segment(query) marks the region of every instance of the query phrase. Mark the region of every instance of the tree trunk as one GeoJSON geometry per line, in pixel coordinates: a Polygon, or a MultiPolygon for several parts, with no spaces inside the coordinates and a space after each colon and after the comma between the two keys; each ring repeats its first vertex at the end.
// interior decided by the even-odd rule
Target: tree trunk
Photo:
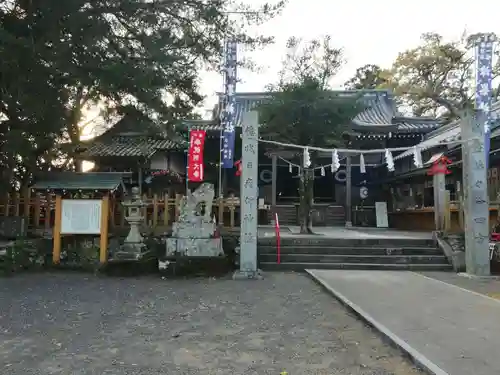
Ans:
{"type": "Polygon", "coordinates": [[[300,201],[299,210],[300,232],[302,234],[313,234],[312,227],[312,219],[311,215],[313,199],[314,169],[301,168],[300,181],[299,187],[300,201]]]}

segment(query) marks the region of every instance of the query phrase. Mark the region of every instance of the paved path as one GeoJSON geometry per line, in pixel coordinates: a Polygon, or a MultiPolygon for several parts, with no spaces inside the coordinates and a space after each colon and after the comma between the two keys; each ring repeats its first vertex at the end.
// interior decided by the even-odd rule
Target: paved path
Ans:
{"type": "Polygon", "coordinates": [[[380,271],[309,270],[308,272],[332,292],[380,330],[434,373],[441,375],[487,375],[500,374],[500,301],[461,288],[447,283],[412,272],[380,271]]]}
{"type": "Polygon", "coordinates": [[[54,274],[22,275],[0,280],[0,374],[11,375],[224,375],[277,375],[285,368],[290,375],[350,374],[355,375],[417,375],[417,370],[397,350],[384,343],[377,333],[367,327],[305,275],[290,273],[267,273],[262,281],[235,281],[228,279],[162,280],[156,277],[134,278],[98,278],[75,274],[54,274]]]}

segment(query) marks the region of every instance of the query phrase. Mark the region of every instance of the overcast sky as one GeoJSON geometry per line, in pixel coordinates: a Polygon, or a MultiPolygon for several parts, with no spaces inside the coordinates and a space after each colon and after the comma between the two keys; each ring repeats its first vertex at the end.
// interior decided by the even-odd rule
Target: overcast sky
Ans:
{"type": "MultiPolygon", "coordinates": [[[[261,26],[262,34],[273,35],[276,39],[276,44],[262,51],[252,52],[251,57],[260,65],[264,66],[264,71],[259,73],[240,71],[238,76],[242,81],[237,88],[238,92],[263,91],[267,83],[276,81],[276,74],[281,65],[281,61],[285,53],[285,42],[291,35],[310,39],[327,34],[332,36],[333,43],[339,47],[344,48],[347,63],[335,80],[335,84],[341,85],[354,74],[356,68],[371,63],[385,67],[389,67],[399,52],[417,45],[421,34],[425,32],[436,32],[448,38],[459,38],[465,29],[470,33],[483,32],[494,32],[500,35],[500,0],[477,0],[470,2],[460,2],[449,0],[422,0],[418,1],[398,0],[379,0],[375,2],[364,0],[290,0],[282,15],[261,26]]],[[[206,74],[202,87],[204,94],[209,96],[204,104],[210,109],[214,103],[214,93],[222,90],[222,78],[216,74],[206,74]]]]}

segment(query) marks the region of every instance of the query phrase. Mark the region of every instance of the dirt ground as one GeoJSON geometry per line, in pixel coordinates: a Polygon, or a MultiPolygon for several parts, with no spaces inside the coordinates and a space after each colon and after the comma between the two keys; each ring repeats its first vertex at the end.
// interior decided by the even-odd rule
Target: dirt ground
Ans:
{"type": "Polygon", "coordinates": [[[382,375],[409,375],[419,373],[398,351],[382,342],[376,333],[359,321],[305,275],[290,273],[268,273],[262,281],[235,281],[228,279],[163,280],[157,277],[129,278],[103,278],[74,274],[49,274],[23,275],[0,280],[0,373],[12,375],[51,374],[78,375],[97,374],[132,375],[181,374],[272,374],[277,375],[286,370],[289,375],[321,374],[382,375]]]}

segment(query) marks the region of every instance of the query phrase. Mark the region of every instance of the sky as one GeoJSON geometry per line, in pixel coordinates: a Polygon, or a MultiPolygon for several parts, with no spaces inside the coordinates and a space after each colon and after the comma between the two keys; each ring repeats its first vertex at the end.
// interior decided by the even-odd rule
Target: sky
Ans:
{"type": "MultiPolygon", "coordinates": [[[[276,77],[286,52],[285,43],[290,36],[312,39],[325,35],[331,35],[334,46],[343,48],[347,63],[332,83],[339,86],[353,76],[357,68],[370,63],[389,68],[400,52],[418,45],[422,32],[436,32],[450,39],[459,39],[465,29],[468,33],[493,32],[500,36],[500,0],[478,0],[462,3],[449,0],[422,0],[418,1],[398,0],[379,0],[375,2],[364,0],[335,1],[331,0],[290,0],[281,15],[260,26],[260,33],[275,36],[275,44],[263,50],[254,52],[238,51],[244,56],[249,56],[265,69],[257,73],[240,70],[237,92],[246,92],[264,91],[267,84],[276,81],[276,77]]],[[[214,72],[204,75],[202,83],[202,91],[207,97],[204,104],[205,109],[211,109],[215,103],[215,92],[222,92],[222,77],[214,72]]]]}

